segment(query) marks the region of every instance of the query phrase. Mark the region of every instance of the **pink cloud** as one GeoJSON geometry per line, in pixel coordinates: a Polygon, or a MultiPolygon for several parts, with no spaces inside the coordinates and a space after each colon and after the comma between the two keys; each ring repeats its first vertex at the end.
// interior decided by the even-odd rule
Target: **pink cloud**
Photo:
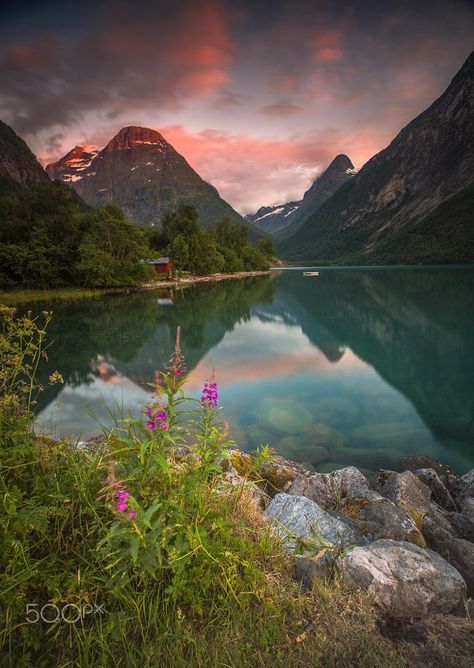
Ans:
{"type": "Polygon", "coordinates": [[[317,175],[339,153],[347,153],[356,166],[360,166],[389,141],[390,137],[384,135],[382,128],[377,131],[367,127],[345,132],[329,128],[280,140],[274,140],[243,134],[234,135],[208,130],[192,133],[180,124],[157,128],[163,135],[202,177],[217,187],[222,196],[243,213],[253,212],[263,204],[277,203],[301,197],[317,175]]]}
{"type": "Polygon", "coordinates": [[[342,30],[326,30],[319,33],[314,40],[315,45],[313,55],[314,60],[319,63],[325,63],[342,60],[344,54],[341,46],[343,35],[342,30]]]}

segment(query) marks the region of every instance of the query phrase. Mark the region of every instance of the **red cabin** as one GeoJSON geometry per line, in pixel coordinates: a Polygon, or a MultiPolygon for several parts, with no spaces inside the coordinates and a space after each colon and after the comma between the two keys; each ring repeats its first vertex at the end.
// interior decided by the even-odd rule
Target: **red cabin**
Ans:
{"type": "Polygon", "coordinates": [[[153,264],[157,273],[164,274],[171,274],[173,269],[172,260],[168,257],[161,257],[155,260],[149,260],[148,263],[153,264]]]}

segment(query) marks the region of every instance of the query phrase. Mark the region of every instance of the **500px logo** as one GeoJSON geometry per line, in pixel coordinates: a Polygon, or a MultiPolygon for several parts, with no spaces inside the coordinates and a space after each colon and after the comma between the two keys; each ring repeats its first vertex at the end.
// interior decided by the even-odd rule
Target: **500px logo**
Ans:
{"type": "Polygon", "coordinates": [[[94,614],[104,614],[103,606],[99,606],[95,604],[85,604],[81,606],[69,603],[57,605],[50,603],[45,604],[40,607],[36,604],[30,603],[26,605],[26,621],[31,624],[37,624],[40,620],[48,624],[52,624],[60,620],[67,623],[74,624],[88,616],[94,614]]]}

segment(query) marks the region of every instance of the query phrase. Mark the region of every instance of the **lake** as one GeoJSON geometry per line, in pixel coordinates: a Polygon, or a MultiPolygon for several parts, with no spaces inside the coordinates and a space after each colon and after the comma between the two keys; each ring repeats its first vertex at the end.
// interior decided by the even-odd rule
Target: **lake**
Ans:
{"type": "Polygon", "coordinates": [[[215,368],[223,416],[230,424],[232,435],[242,449],[253,449],[260,443],[268,443],[279,453],[324,472],[349,463],[371,471],[379,467],[399,468],[400,457],[412,453],[428,455],[449,464],[462,472],[474,467],[474,268],[405,268],[321,268],[319,277],[304,277],[302,269],[287,269],[265,276],[196,285],[183,290],[111,294],[95,298],[28,304],[33,311],[52,310],[54,314],[49,333],[54,342],[49,351],[49,362],[40,370],[43,378],[56,368],[65,378],[65,385],[48,388],[38,404],[38,424],[43,431],[57,435],[69,434],[86,440],[111,423],[110,411],[138,414],[149,398],[154,377],[172,353],[176,328],[181,325],[183,350],[189,372],[189,393],[200,397],[200,386],[215,368]]]}

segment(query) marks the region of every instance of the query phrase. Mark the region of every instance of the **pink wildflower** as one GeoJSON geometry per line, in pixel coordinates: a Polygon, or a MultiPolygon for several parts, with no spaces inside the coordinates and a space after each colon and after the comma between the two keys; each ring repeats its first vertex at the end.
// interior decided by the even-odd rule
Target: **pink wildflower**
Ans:
{"type": "Polygon", "coordinates": [[[210,379],[204,383],[204,385],[201,398],[201,402],[205,407],[214,408],[218,406],[218,390],[216,380],[215,382],[214,371],[210,379]]]}

